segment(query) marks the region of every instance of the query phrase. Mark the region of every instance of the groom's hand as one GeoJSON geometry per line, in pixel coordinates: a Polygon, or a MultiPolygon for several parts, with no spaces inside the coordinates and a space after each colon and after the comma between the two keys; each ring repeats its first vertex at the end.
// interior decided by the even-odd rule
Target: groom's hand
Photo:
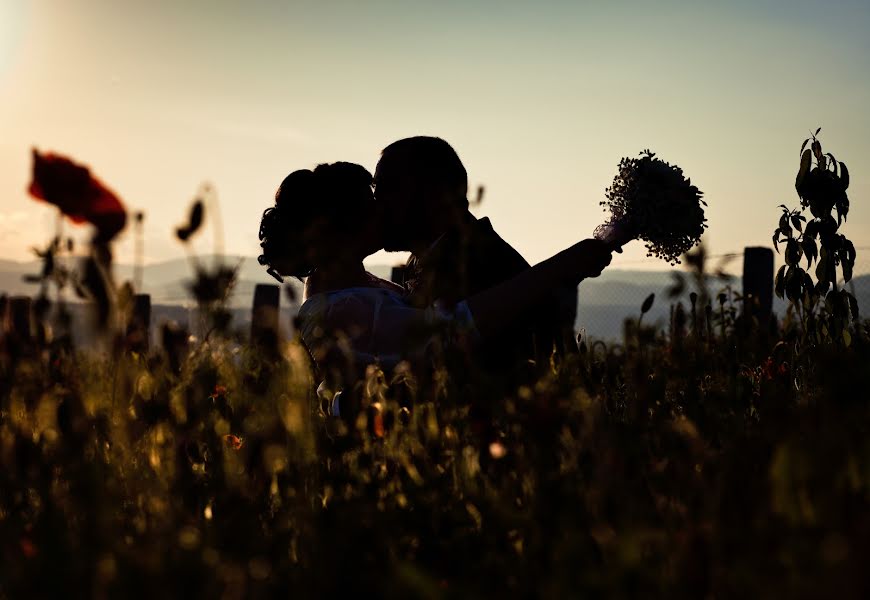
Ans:
{"type": "Polygon", "coordinates": [[[598,277],[601,273],[611,262],[612,258],[613,246],[598,239],[590,238],[580,242],[583,252],[583,258],[582,273],[584,278],[589,278],[598,277]]]}

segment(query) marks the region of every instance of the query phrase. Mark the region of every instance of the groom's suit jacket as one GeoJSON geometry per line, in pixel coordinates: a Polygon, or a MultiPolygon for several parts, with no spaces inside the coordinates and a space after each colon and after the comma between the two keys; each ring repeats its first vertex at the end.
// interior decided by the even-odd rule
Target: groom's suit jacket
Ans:
{"type": "MultiPolygon", "coordinates": [[[[424,255],[412,255],[406,269],[405,280],[413,303],[420,306],[431,306],[436,300],[448,308],[468,297],[509,279],[530,267],[529,263],[511,246],[495,232],[488,218],[476,219],[469,212],[462,227],[444,234],[424,255]]],[[[535,360],[540,364],[546,364],[554,348],[559,353],[576,350],[576,344],[573,340],[573,327],[576,310],[576,287],[551,293],[541,302],[528,310],[501,334],[485,343],[479,355],[481,366],[503,372],[529,360],[535,360]]]]}

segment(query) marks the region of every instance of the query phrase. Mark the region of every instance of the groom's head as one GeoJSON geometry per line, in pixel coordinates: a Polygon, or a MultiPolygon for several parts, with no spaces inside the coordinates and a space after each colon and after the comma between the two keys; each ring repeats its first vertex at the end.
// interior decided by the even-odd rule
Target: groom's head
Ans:
{"type": "Polygon", "coordinates": [[[396,141],[383,150],[374,178],[376,199],[381,205],[385,219],[385,249],[390,251],[407,250],[421,250],[430,244],[440,235],[455,225],[468,210],[467,191],[467,173],[454,149],[441,138],[419,136],[396,141]]]}

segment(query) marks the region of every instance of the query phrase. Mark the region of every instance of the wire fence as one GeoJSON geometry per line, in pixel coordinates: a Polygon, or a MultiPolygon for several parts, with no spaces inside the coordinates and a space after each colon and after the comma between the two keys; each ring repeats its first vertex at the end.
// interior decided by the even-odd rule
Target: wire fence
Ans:
{"type": "MultiPolygon", "coordinates": [[[[671,305],[681,302],[687,307],[690,292],[699,292],[696,279],[686,268],[667,270],[643,269],[648,265],[653,267],[661,262],[654,259],[622,261],[612,269],[606,271],[598,278],[586,281],[579,287],[577,315],[575,329],[590,339],[617,340],[622,338],[626,319],[639,317],[644,300],[651,294],[656,294],[652,307],[644,316],[644,323],[665,328],[669,322],[671,305]]],[[[743,294],[742,271],[745,251],[710,255],[706,257],[708,269],[704,280],[709,294],[714,297],[720,293],[743,294]],[[720,265],[727,264],[729,268],[716,272],[720,265]]],[[[841,280],[840,284],[856,296],[860,308],[870,309],[870,246],[856,247],[857,257],[852,280],[846,283],[841,280]]],[[[790,302],[773,296],[773,312],[783,316],[790,302]]],[[[774,253],[774,273],[784,262],[781,254],[774,253]]]]}
{"type": "MultiPolygon", "coordinates": [[[[700,293],[698,278],[686,268],[668,270],[654,269],[662,263],[654,259],[621,262],[606,270],[597,278],[584,281],[578,288],[575,330],[589,339],[622,340],[626,319],[638,319],[642,304],[652,294],[656,295],[651,308],[644,316],[644,324],[665,328],[670,320],[671,306],[679,302],[688,307],[690,292],[700,293]]],[[[235,305],[230,308],[233,326],[240,331],[250,331],[257,328],[257,294],[267,293],[276,315],[269,317],[285,335],[290,335],[298,302],[281,301],[277,286],[241,281],[235,305]]],[[[706,257],[703,284],[711,297],[743,293],[743,274],[746,252],[727,252],[706,257]]],[[[197,322],[195,311],[185,304],[156,300],[152,308],[152,299],[149,295],[146,338],[156,338],[155,331],[165,322],[175,322],[190,326],[197,322]]],[[[858,247],[853,279],[844,285],[857,299],[860,308],[870,309],[870,246],[858,247]]],[[[85,326],[89,309],[83,304],[72,304],[69,308],[74,313],[73,324],[79,339],[85,341],[91,334],[85,326]]],[[[773,254],[773,264],[767,263],[763,277],[770,280],[771,291],[773,273],[783,262],[781,255],[773,254]]],[[[773,296],[772,311],[782,316],[788,307],[788,301],[773,296]]]]}

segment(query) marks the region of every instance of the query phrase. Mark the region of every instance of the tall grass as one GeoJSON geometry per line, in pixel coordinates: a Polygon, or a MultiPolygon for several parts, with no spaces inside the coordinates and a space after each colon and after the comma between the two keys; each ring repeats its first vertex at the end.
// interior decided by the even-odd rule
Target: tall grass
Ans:
{"type": "Polygon", "coordinates": [[[7,318],[0,348],[0,597],[305,597],[367,592],[386,597],[599,596],[670,597],[867,597],[866,563],[870,552],[870,333],[867,322],[849,321],[849,343],[807,344],[799,311],[779,324],[744,308],[737,297],[704,289],[704,261],[696,258],[692,306],[675,305],[668,331],[658,332],[642,322],[652,297],[627,321],[622,344],[585,346],[514,389],[471,387],[442,364],[423,376],[404,368],[390,374],[371,367],[358,390],[359,411],[343,419],[327,416],[319,402],[308,355],[296,340],[242,345],[231,336],[223,301],[235,275],[230,268],[196,269],[198,298],[208,334],[194,339],[182,328],[164,324],[157,345],[149,349],[124,326],[123,302],[107,303],[102,352],[77,347],[65,326],[63,306],[41,295],[33,336],[7,318]]]}

